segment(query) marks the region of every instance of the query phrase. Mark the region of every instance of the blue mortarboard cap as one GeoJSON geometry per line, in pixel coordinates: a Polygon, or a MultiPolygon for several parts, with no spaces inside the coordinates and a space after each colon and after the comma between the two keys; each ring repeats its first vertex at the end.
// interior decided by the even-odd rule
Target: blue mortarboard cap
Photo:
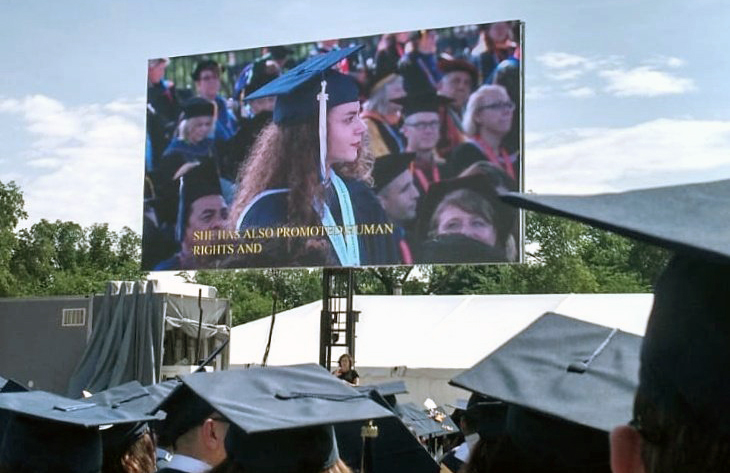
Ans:
{"type": "Polygon", "coordinates": [[[367,396],[344,384],[318,365],[299,365],[301,366],[255,368],[209,373],[195,373],[182,378],[183,384],[170,394],[171,399],[179,391],[187,389],[193,392],[233,424],[226,438],[226,448],[229,458],[245,468],[257,471],[275,471],[285,473],[304,463],[322,468],[330,465],[338,457],[331,425],[343,422],[374,419],[391,416],[391,412],[377,404],[367,396]]]}
{"type": "Polygon", "coordinates": [[[328,96],[327,107],[331,108],[338,105],[358,100],[359,91],[356,83],[353,78],[332,69],[338,62],[359,50],[363,46],[353,46],[345,48],[334,50],[325,54],[314,56],[278,77],[257,90],[245,99],[250,100],[270,96],[278,96],[273,117],[274,123],[285,124],[299,123],[316,114],[319,107],[317,97],[321,89],[320,80],[327,80],[326,92],[328,96]]]}
{"type": "Polygon", "coordinates": [[[8,471],[61,472],[87,473],[98,472],[101,467],[102,455],[102,445],[99,427],[108,425],[131,424],[155,418],[151,416],[141,415],[88,402],[70,399],[41,391],[30,391],[18,393],[7,393],[0,395],[0,411],[4,413],[0,418],[2,437],[0,444],[0,466],[8,471]]]}

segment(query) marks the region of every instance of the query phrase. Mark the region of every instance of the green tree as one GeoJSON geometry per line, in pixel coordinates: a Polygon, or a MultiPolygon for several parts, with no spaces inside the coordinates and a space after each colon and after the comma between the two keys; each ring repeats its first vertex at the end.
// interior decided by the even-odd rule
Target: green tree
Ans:
{"type": "Polygon", "coordinates": [[[294,270],[250,269],[246,270],[202,270],[195,273],[194,281],[198,283],[215,286],[220,297],[228,298],[231,303],[233,326],[267,316],[271,314],[274,294],[277,293],[277,312],[285,310],[320,299],[322,294],[321,283],[321,271],[304,269],[294,270]]]}
{"type": "Polygon", "coordinates": [[[0,181],[0,296],[9,296],[15,291],[16,279],[11,269],[10,264],[14,252],[17,245],[17,238],[15,230],[20,220],[27,218],[27,214],[24,209],[24,201],[22,193],[17,185],[12,181],[6,184],[0,181]]]}

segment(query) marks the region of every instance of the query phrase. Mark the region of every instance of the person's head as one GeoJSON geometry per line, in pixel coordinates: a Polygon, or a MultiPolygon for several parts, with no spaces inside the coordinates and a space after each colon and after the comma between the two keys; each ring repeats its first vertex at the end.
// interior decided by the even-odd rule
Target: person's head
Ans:
{"type": "Polygon", "coordinates": [[[407,140],[407,150],[415,152],[423,152],[433,150],[438,142],[439,136],[440,121],[438,113],[434,111],[423,111],[410,114],[405,119],[402,128],[402,132],[407,140]]]}
{"type": "Polygon", "coordinates": [[[185,385],[180,385],[169,394],[160,404],[157,409],[167,413],[165,420],[160,424],[158,432],[160,444],[172,446],[175,453],[186,455],[205,462],[212,466],[218,465],[226,458],[225,441],[229,426],[228,420],[219,413],[204,399],[185,385]]]}
{"type": "Polygon", "coordinates": [[[438,66],[443,73],[442,77],[438,84],[438,93],[453,100],[452,105],[458,109],[462,109],[465,105],[476,83],[478,75],[476,67],[467,61],[462,59],[454,59],[450,57],[443,57],[439,59],[438,66]]]}
{"type": "Polygon", "coordinates": [[[107,449],[106,444],[103,453],[103,462],[102,473],[154,473],[156,470],[156,448],[152,433],[148,430],[128,444],[125,444],[123,449],[107,449]]]}
{"type": "Polygon", "coordinates": [[[219,230],[224,228],[228,215],[228,209],[222,194],[219,175],[214,163],[210,160],[206,160],[201,163],[188,163],[183,166],[183,172],[181,176],[176,235],[181,247],[182,252],[188,255],[192,254],[193,246],[212,242],[207,238],[201,239],[199,232],[209,230],[219,230]]]}
{"type": "Polygon", "coordinates": [[[326,162],[329,167],[339,164],[354,164],[360,155],[364,145],[364,138],[366,127],[360,116],[360,104],[357,100],[335,106],[328,111],[327,118],[327,153],[326,162]]]}
{"type": "Polygon", "coordinates": [[[460,189],[447,194],[437,207],[430,221],[428,237],[432,238],[440,235],[453,234],[461,234],[490,246],[495,246],[497,242],[497,230],[494,224],[494,209],[487,200],[474,191],[467,189],[460,189]]]}
{"type": "Polygon", "coordinates": [[[612,433],[611,440],[613,468],[616,473],[635,471],[675,473],[727,471],[730,466],[730,431],[726,401],[730,388],[723,370],[730,359],[730,325],[726,316],[730,310],[730,293],[727,288],[730,277],[730,264],[707,262],[685,255],[677,255],[669,264],[659,279],[641,353],[640,384],[634,403],[634,418],[630,425],[618,427],[612,433]]]}
{"type": "Polygon", "coordinates": [[[374,190],[379,201],[389,219],[395,223],[403,225],[415,219],[419,192],[414,184],[411,164],[414,158],[414,153],[394,153],[376,158],[372,174],[374,185],[374,190]]]}
{"type": "Polygon", "coordinates": [[[196,241],[195,232],[207,230],[219,230],[224,228],[228,217],[228,209],[222,195],[218,194],[209,194],[198,198],[191,203],[186,221],[184,237],[181,244],[183,252],[191,252],[196,241]]]}
{"type": "Polygon", "coordinates": [[[440,93],[454,100],[454,105],[459,108],[464,106],[471,92],[473,84],[470,74],[464,71],[459,70],[455,70],[445,74],[440,80],[438,89],[440,93]]]}
{"type": "Polygon", "coordinates": [[[391,101],[403,97],[405,93],[402,76],[395,74],[390,74],[373,85],[370,95],[368,99],[363,106],[364,110],[378,113],[386,117],[394,117],[398,115],[402,108],[399,104],[391,101]]]}
{"type": "Polygon", "coordinates": [[[229,465],[233,463],[240,471],[248,473],[271,472],[322,473],[339,464],[340,454],[333,424],[365,421],[393,416],[391,412],[367,396],[358,396],[356,391],[333,376],[329,371],[316,364],[281,367],[253,367],[245,369],[193,374],[182,378],[185,387],[207,398],[219,414],[231,421],[224,443],[229,465]]]}
{"type": "Polygon", "coordinates": [[[488,39],[488,42],[494,45],[504,44],[506,42],[513,41],[513,32],[508,22],[496,22],[488,25],[485,30],[485,34],[488,39]]]}
{"type": "Polygon", "coordinates": [[[277,98],[273,96],[264,97],[246,102],[246,97],[273,80],[281,74],[280,66],[272,59],[261,59],[253,64],[250,70],[246,72],[245,84],[240,95],[240,107],[242,116],[244,116],[246,109],[254,116],[264,111],[273,112],[277,98]]]}
{"type": "Polygon", "coordinates": [[[157,84],[161,81],[164,76],[166,68],[169,63],[169,59],[165,58],[157,58],[148,60],[148,80],[149,84],[157,84]]]}
{"type": "Polygon", "coordinates": [[[449,98],[439,95],[433,90],[414,92],[393,101],[403,106],[402,112],[404,120],[401,130],[407,141],[407,150],[421,154],[434,150],[439,138],[441,124],[439,114],[442,107],[451,102],[449,98]]]}
{"type": "Polygon", "coordinates": [[[178,437],[174,443],[174,448],[176,453],[184,454],[203,461],[212,466],[218,465],[226,459],[225,440],[229,427],[229,422],[217,413],[213,412],[199,423],[188,430],[178,437]]]}
{"type": "Polygon", "coordinates": [[[415,219],[419,192],[415,186],[413,180],[413,173],[408,169],[406,169],[378,192],[377,197],[384,209],[388,218],[394,222],[402,225],[415,219]]]}
{"type": "Polygon", "coordinates": [[[191,75],[192,78],[195,83],[196,90],[199,95],[209,100],[214,100],[220,89],[220,75],[221,71],[218,63],[212,60],[205,60],[198,63],[191,75]]]}
{"type": "Polygon", "coordinates": [[[234,202],[231,222],[235,223],[248,203],[263,190],[274,188],[288,188],[289,221],[293,223],[312,224],[320,220],[312,204],[323,197],[325,178],[322,173],[332,169],[340,176],[361,180],[365,180],[372,166],[372,160],[366,152],[366,128],[359,116],[359,88],[351,77],[333,70],[329,66],[349,53],[347,49],[310,58],[309,63],[300,64],[299,69],[310,63],[314,70],[306,74],[297,74],[297,70],[293,70],[268,84],[249,96],[250,100],[270,96],[277,96],[272,123],[262,130],[253,146],[245,167],[239,174],[240,183],[234,202]],[[326,127],[327,131],[326,153],[324,162],[320,160],[319,123],[319,97],[322,79],[326,81],[327,107],[326,127]],[[293,75],[306,76],[297,83],[293,75]],[[327,67],[321,66],[322,62],[328,63],[327,67]]]}
{"type": "Polygon", "coordinates": [[[342,371],[346,372],[348,371],[354,367],[354,363],[353,359],[349,354],[345,353],[345,354],[341,355],[338,360],[338,364],[342,371]]]}
{"type": "Polygon", "coordinates": [[[469,98],[463,120],[464,130],[467,135],[475,135],[485,132],[495,136],[502,137],[510,131],[515,106],[504,87],[497,85],[483,85],[469,98]]]}
{"type": "Polygon", "coordinates": [[[190,143],[194,144],[198,143],[210,135],[215,123],[216,104],[204,98],[196,97],[184,102],[183,107],[182,118],[178,127],[180,138],[190,143]]]}

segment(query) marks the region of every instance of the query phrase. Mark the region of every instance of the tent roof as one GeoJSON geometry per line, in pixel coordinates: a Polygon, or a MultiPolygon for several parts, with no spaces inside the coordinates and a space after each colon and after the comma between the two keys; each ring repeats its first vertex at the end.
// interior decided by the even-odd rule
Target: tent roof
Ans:
{"type": "MultiPolygon", "coordinates": [[[[653,294],[562,294],[558,295],[498,295],[354,296],[354,308],[361,312],[356,327],[356,367],[469,368],[526,327],[545,312],[550,311],[643,336],[653,298],[653,294]]],[[[271,366],[319,361],[319,322],[322,305],[320,300],[277,314],[268,361],[271,366]]],[[[232,328],[230,360],[233,365],[262,363],[271,323],[271,316],[232,328]]]]}

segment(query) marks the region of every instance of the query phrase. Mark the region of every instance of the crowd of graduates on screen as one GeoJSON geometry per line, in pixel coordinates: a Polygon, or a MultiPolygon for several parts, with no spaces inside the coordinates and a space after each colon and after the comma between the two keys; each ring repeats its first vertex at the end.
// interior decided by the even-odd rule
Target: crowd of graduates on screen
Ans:
{"type": "MultiPolygon", "coordinates": [[[[224,66],[205,56],[195,57],[191,88],[184,90],[165,78],[177,59],[159,58],[148,62],[147,133],[142,267],[156,270],[225,267],[355,266],[425,263],[510,262],[519,260],[518,212],[501,204],[498,194],[521,189],[521,22],[514,21],[317,42],[310,46],[261,48],[251,63],[224,66]],[[357,115],[338,129],[336,105],[328,113],[327,156],[343,150],[332,167],[347,188],[337,190],[316,164],[320,158],[316,95],[312,94],[294,104],[282,105],[276,94],[250,99],[255,92],[288,79],[287,71],[353,45],[362,47],[338,60],[329,68],[352,79],[357,87],[357,115]],[[287,119],[295,108],[311,108],[314,113],[295,123],[287,119]],[[352,150],[352,159],[341,158],[352,150]]],[[[330,101],[337,100],[339,91],[331,88],[330,101]]],[[[314,74],[310,82],[319,84],[320,76],[314,74]]]]}

